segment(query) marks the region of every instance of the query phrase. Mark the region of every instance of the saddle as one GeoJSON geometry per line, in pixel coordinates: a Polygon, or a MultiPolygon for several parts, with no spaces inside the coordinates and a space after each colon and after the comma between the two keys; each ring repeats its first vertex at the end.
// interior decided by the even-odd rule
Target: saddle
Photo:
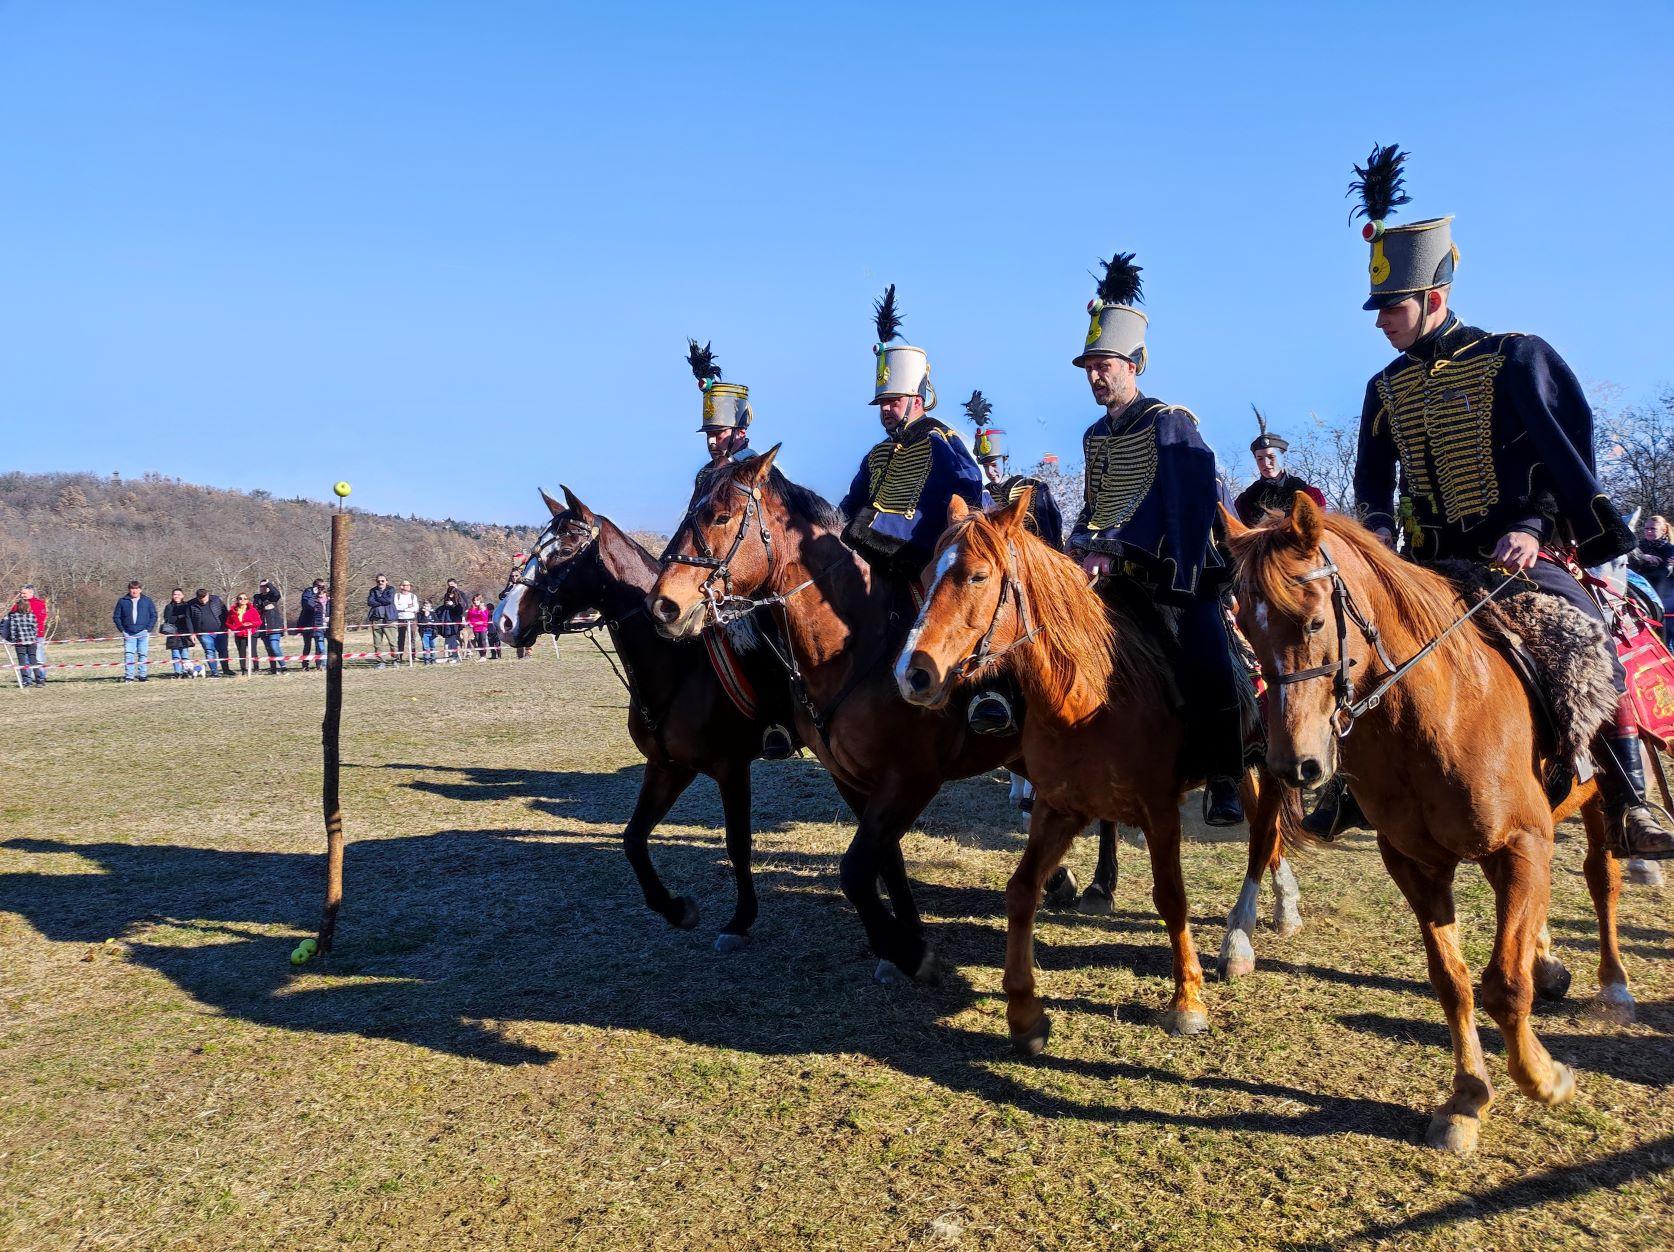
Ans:
{"type": "MultiPolygon", "coordinates": [[[[1609,660],[1612,642],[1601,624],[1559,598],[1532,589],[1503,594],[1476,614],[1485,638],[1505,657],[1523,682],[1543,755],[1563,772],[1558,776],[1548,768],[1548,795],[1561,788],[1560,798],[1573,782],[1572,763],[1584,758],[1597,732],[1614,717],[1618,701],[1609,660]]],[[[1500,579],[1485,566],[1463,561],[1443,561],[1433,567],[1457,586],[1467,603],[1474,604],[1493,589],[1500,579]]]]}

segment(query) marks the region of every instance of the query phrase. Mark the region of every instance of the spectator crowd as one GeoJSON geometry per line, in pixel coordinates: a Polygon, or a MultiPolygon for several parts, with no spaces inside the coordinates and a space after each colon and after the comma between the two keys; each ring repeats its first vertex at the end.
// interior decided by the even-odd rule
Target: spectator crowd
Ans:
{"type": "MultiPolygon", "coordinates": [[[[123,646],[122,682],[149,682],[151,640],[160,632],[171,668],[159,676],[181,678],[232,677],[235,656],[239,674],[260,673],[264,657],[269,675],[290,673],[293,660],[305,671],[324,668],[331,597],[324,579],[317,579],[301,592],[294,616],[289,613],[283,592],[273,580],[261,579],[254,594],[236,593],[231,604],[201,586],[188,596],[182,588],[173,588],[161,611],[139,581],[132,581],[112,610],[112,620],[123,646]],[[286,636],[299,640],[298,652],[286,654],[286,636]]],[[[502,646],[489,599],[479,592],[468,596],[453,578],[434,600],[420,597],[406,579],[393,588],[385,574],[378,574],[364,601],[377,669],[399,664],[458,664],[467,657],[479,662],[502,659],[502,646]]],[[[24,584],[0,620],[0,639],[10,646],[14,671],[22,688],[45,686],[48,605],[32,584],[24,584]]]]}

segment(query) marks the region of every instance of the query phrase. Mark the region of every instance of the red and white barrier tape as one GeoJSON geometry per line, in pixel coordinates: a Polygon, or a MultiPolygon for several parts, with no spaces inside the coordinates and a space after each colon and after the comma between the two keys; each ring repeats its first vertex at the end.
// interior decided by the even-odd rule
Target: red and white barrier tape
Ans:
{"type": "MultiPolygon", "coordinates": [[[[446,649],[421,650],[415,653],[368,651],[342,654],[344,660],[368,659],[391,660],[400,663],[411,658],[440,657],[451,655],[446,649]]],[[[118,668],[128,666],[134,663],[125,659],[116,661],[79,663],[13,664],[0,665],[0,669],[11,670],[107,668],[118,668]]],[[[258,658],[253,647],[244,660],[259,667],[259,662],[319,662],[319,668],[323,669],[324,661],[321,654],[284,655],[273,657],[263,655],[258,658]]],[[[165,653],[155,658],[147,657],[147,668],[154,666],[161,670],[173,664],[173,659],[165,653]]],[[[241,660],[237,655],[225,656],[217,655],[214,659],[217,665],[241,660]]],[[[181,663],[200,667],[208,663],[208,659],[195,657],[181,663]]],[[[477,646],[462,644],[459,650],[461,655],[478,652],[477,646]]]]}

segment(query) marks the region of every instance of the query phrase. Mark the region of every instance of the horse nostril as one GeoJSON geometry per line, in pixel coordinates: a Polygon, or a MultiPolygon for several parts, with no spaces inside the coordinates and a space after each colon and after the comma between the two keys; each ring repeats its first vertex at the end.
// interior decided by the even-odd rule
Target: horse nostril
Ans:
{"type": "Polygon", "coordinates": [[[1298,761],[1296,767],[1297,778],[1305,786],[1309,786],[1317,782],[1323,776],[1323,768],[1318,758],[1308,757],[1298,761]]]}
{"type": "Polygon", "coordinates": [[[930,688],[932,679],[925,669],[916,666],[909,668],[906,675],[908,684],[915,694],[925,694],[930,688]]]}
{"type": "Polygon", "coordinates": [[[651,614],[659,622],[666,625],[671,624],[678,620],[679,614],[678,606],[667,596],[659,596],[654,598],[651,607],[651,614]]]}

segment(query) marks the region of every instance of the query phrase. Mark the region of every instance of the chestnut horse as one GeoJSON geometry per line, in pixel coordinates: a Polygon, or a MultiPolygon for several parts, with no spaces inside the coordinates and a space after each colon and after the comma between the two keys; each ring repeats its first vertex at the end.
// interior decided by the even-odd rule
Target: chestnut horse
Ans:
{"type": "Polygon", "coordinates": [[[900,846],[901,837],[945,782],[1006,766],[1017,757],[1018,737],[971,734],[961,712],[930,712],[904,704],[897,694],[890,664],[911,623],[912,609],[901,589],[880,578],[841,540],[842,519],[827,502],[773,469],[777,446],[765,455],[716,470],[646,601],[651,614],[671,639],[694,639],[707,627],[754,604],[771,604],[782,616],[788,647],[787,661],[801,676],[796,720],[802,741],[813,749],[860,820],[840,865],[840,882],[864,926],[881,981],[934,977],[934,963],[913,898],[900,846]],[[877,890],[881,876],[892,905],[886,908],[877,890]]]}
{"type": "MultiPolygon", "coordinates": [[[[1472,1149],[1493,1096],[1475,1025],[1470,975],[1459,949],[1452,884],[1459,862],[1478,862],[1495,893],[1497,930],[1493,952],[1482,979],[1481,1002],[1505,1035],[1508,1071],[1525,1095],[1551,1106],[1570,1099],[1576,1086],[1572,1071],[1552,1059],[1529,1025],[1533,994],[1562,995],[1569,975],[1550,955],[1546,930],[1555,819],[1543,786],[1541,752],[1524,688],[1509,663],[1470,619],[1450,631],[1468,611],[1453,583],[1398,557],[1361,525],[1298,496],[1288,517],[1254,531],[1228,520],[1237,569],[1241,624],[1273,686],[1267,703],[1268,769],[1295,786],[1324,783],[1339,769],[1354,780],[1354,794],[1374,828],[1383,861],[1418,919],[1434,989],[1448,1020],[1456,1063],[1451,1096],[1434,1114],[1426,1138],[1432,1146],[1463,1152],[1472,1149]],[[1374,701],[1365,698],[1389,672],[1382,657],[1410,658],[1436,639],[1437,648],[1374,701]],[[1379,646],[1360,623],[1377,623],[1379,646]]],[[[1615,917],[1620,871],[1605,849],[1602,815],[1595,800],[1582,809],[1589,845],[1584,871],[1600,924],[1600,1003],[1618,1017],[1631,1014],[1632,1001],[1617,947],[1615,917]]],[[[1591,796],[1589,783],[1560,807],[1560,816],[1591,796]]]]}
{"type": "Polygon", "coordinates": [[[673,644],[661,636],[644,612],[644,599],[659,570],[658,560],[605,517],[594,513],[565,486],[567,508],[541,493],[553,517],[523,568],[514,575],[494,612],[503,639],[516,646],[529,647],[543,630],[554,630],[581,612],[598,612],[622,662],[629,693],[628,731],[646,761],[638,798],[623,834],[624,851],[641,886],[647,905],[674,926],[689,930],[699,923],[699,911],[693,899],[671,895],[658,875],[648,849],[648,836],[700,772],[716,780],[726,826],[726,846],[738,890],[734,913],[715,940],[716,951],[733,952],[744,946],[759,909],[752,871],[751,760],[758,755],[763,726],[745,717],[726,695],[701,644],[673,644]]]}
{"type": "MultiPolygon", "coordinates": [[[[981,674],[1008,673],[1015,677],[1025,702],[1021,757],[1036,790],[1027,847],[1006,888],[1007,936],[1004,983],[1012,1045],[1026,1055],[1043,1050],[1050,1024],[1035,986],[1033,932],[1043,887],[1079,832],[1092,820],[1122,821],[1143,830],[1153,870],[1153,900],[1166,926],[1172,951],[1174,994],[1161,1023],[1171,1033],[1198,1033],[1208,1028],[1200,964],[1192,941],[1180,855],[1180,803],[1188,789],[1203,782],[1180,768],[1185,729],[1169,681],[1167,661],[1155,642],[1122,610],[1109,608],[1075,562],[1040,540],[1025,525],[1030,490],[991,515],[970,511],[956,498],[938,551],[934,581],[916,625],[900,651],[895,671],[901,697],[924,709],[943,709],[958,682],[981,674]]],[[[1284,789],[1270,785],[1258,789],[1246,777],[1243,794],[1254,841],[1266,836],[1276,845],[1284,789]]]]}

